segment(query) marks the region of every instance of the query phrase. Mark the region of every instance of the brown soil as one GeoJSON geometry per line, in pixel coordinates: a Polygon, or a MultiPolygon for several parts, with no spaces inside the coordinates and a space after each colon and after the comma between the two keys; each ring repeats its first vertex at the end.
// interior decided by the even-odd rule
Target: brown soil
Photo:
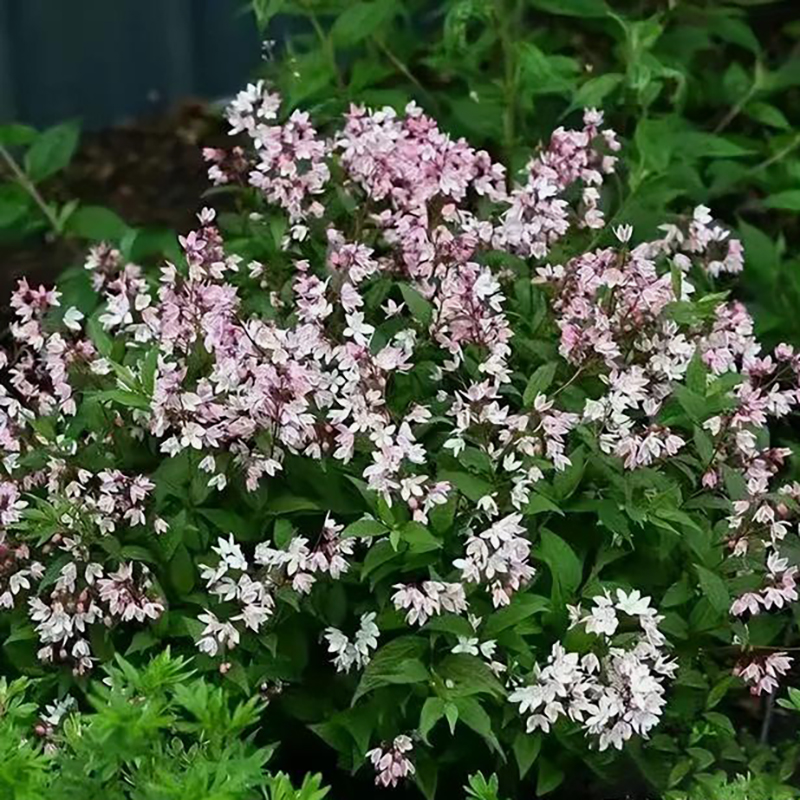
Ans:
{"type": "MultiPolygon", "coordinates": [[[[100,205],[112,209],[128,224],[134,226],[159,226],[182,232],[194,224],[194,215],[202,204],[202,194],[209,186],[201,153],[202,147],[224,144],[226,136],[221,118],[205,105],[191,101],[170,114],[104,130],[83,133],[79,148],[67,170],[42,187],[42,193],[49,200],[64,202],[74,198],[86,205],[100,205]]],[[[0,247],[0,296],[4,303],[19,277],[26,275],[30,281],[52,283],[64,268],[73,264],[82,256],[75,244],[43,235],[0,247]]]]}

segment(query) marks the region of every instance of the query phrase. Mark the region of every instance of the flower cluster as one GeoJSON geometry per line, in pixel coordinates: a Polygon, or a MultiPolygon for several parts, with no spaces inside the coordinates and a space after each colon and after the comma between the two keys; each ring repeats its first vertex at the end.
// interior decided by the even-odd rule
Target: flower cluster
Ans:
{"type": "Polygon", "coordinates": [[[371,762],[376,772],[376,784],[383,787],[395,786],[402,779],[415,774],[415,767],[407,755],[413,748],[413,743],[407,735],[398,735],[388,748],[378,747],[367,752],[366,756],[371,762]]]}
{"type": "Polygon", "coordinates": [[[535,670],[533,684],[517,688],[509,697],[510,702],[519,703],[520,714],[529,714],[526,725],[528,733],[540,729],[546,732],[562,715],[582,725],[587,734],[597,738],[597,745],[601,751],[611,747],[618,749],[635,733],[645,737],[658,722],[665,704],[664,679],[673,677],[678,664],[668,659],[662,649],[666,641],[658,629],[658,623],[662,618],[650,605],[650,598],[642,597],[636,590],[629,594],[617,589],[616,601],[608,593],[594,598],[594,608],[584,616],[579,606],[570,610],[575,624],[582,624],[588,633],[597,634],[604,648],[600,654],[567,652],[560,643],[555,644],[545,666],[535,670]],[[619,613],[637,621],[640,630],[631,641],[615,644],[613,638],[620,624],[619,613]]]}
{"type": "Polygon", "coordinates": [[[419,586],[407,584],[398,584],[394,586],[395,592],[392,597],[395,608],[407,611],[405,619],[409,625],[424,625],[431,617],[446,613],[460,614],[466,612],[468,607],[463,585],[459,583],[450,583],[432,580],[422,582],[419,586]]]}
{"type": "Polygon", "coordinates": [[[461,570],[462,580],[469,583],[484,583],[490,591],[494,607],[500,607],[509,604],[513,594],[529,582],[536,573],[529,561],[530,541],[525,535],[528,531],[521,525],[522,515],[517,513],[508,516],[496,522],[479,535],[470,535],[466,542],[466,557],[455,561],[454,566],[461,570]]]}
{"type": "Polygon", "coordinates": [[[325,628],[325,638],[328,643],[328,652],[334,655],[333,662],[338,672],[349,672],[354,665],[357,670],[363,669],[370,661],[372,651],[377,648],[380,632],[375,620],[377,615],[374,611],[361,615],[359,627],[352,642],[340,629],[332,627],[325,628]]]}
{"type": "Polygon", "coordinates": [[[102,565],[94,562],[79,566],[75,561],[69,561],[60,571],[52,590],[45,594],[29,598],[30,616],[42,646],[36,655],[44,662],[70,664],[75,674],[82,675],[92,670],[95,660],[88,636],[91,626],[99,623],[109,628],[116,622],[136,621],[141,624],[157,619],[164,610],[163,602],[156,592],[148,567],[144,564],[124,563],[114,572],[106,573],[102,565]]]}
{"type": "MultiPolygon", "coordinates": [[[[288,587],[301,594],[308,594],[320,574],[326,574],[335,580],[348,571],[349,564],[345,557],[352,555],[355,542],[353,538],[343,538],[339,535],[343,528],[330,517],[326,517],[317,545],[310,549],[308,539],[302,536],[293,536],[284,549],[273,547],[267,542],[259,543],[250,562],[231,534],[227,540],[221,536],[212,551],[219,557],[215,566],[201,566],[201,577],[205,580],[207,591],[221,603],[234,603],[240,610],[226,621],[221,621],[208,609],[198,619],[206,625],[197,644],[201,651],[213,657],[220,649],[229,651],[239,643],[240,633],[235,622],[257,633],[273,613],[275,606],[275,593],[283,587],[288,587]]],[[[366,641],[370,641],[373,635],[365,633],[366,641]]]]}
{"type": "Polygon", "coordinates": [[[773,652],[765,656],[758,656],[751,658],[745,658],[734,667],[733,674],[743,679],[750,687],[751,693],[756,696],[766,693],[774,692],[779,686],[779,679],[788,673],[794,660],[786,652],[773,652]]]}

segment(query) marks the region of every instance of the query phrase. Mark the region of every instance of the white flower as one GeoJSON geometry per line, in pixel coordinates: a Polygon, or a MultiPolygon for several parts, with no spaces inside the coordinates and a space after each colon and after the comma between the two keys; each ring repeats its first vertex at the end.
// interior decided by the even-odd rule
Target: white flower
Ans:
{"type": "Polygon", "coordinates": [[[364,347],[369,346],[370,339],[375,330],[374,326],[368,324],[363,321],[365,316],[363,312],[354,312],[345,316],[347,325],[343,331],[343,335],[349,338],[353,338],[358,344],[364,347]]]}
{"type": "Polygon", "coordinates": [[[614,228],[614,233],[617,239],[622,243],[626,243],[630,241],[633,231],[633,226],[628,224],[624,225],[620,225],[614,228]]]}
{"type": "Polygon", "coordinates": [[[63,320],[66,327],[73,331],[80,331],[81,327],[80,321],[84,319],[84,315],[80,310],[73,306],[68,309],[65,314],[63,320]]]}
{"type": "Polygon", "coordinates": [[[476,637],[470,638],[459,635],[458,638],[458,643],[452,648],[451,652],[455,654],[463,653],[475,656],[479,655],[479,639],[476,637]]]}

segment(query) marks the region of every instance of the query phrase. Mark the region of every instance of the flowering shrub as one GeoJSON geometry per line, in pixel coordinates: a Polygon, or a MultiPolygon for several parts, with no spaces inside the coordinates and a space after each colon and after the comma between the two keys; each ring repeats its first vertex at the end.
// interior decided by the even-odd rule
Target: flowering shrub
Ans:
{"type": "Polygon", "coordinates": [[[372,770],[380,787],[414,779],[429,798],[436,792],[437,773],[480,739],[480,762],[514,756],[518,769],[503,780],[522,780],[535,764],[537,793],[555,790],[579,761],[606,782],[617,781],[630,757],[656,790],[687,783],[717,760],[747,759],[728,714],[715,709],[727,694],[774,692],[793,664],[788,649],[795,592],[798,485],[779,478],[790,452],[769,443],[769,421],[789,415],[800,401],[800,358],[788,344],[763,353],[745,307],[701,288],[743,270],[743,247],[704,207],[662,227],[659,239],[637,242],[635,229],[618,225],[614,247],[594,246],[604,222],[601,187],[618,168],[620,142],[592,109],[577,130],[557,129],[517,176],[463,140],[453,140],[413,103],[402,113],[353,107],[335,130],[322,134],[302,110],[281,119],[280,99],[259,82],[239,94],[227,113],[238,147],[205,152],[213,182],[235,194],[247,213],[223,218],[204,208],[198,229],[180,239],[184,259],[152,274],[107,245],[93,250],[85,266],[92,283],[73,299],[22,282],[13,299],[12,344],[4,354],[1,594],[9,654],[20,669],[58,669],[80,682],[115,651],[138,652],[162,644],[195,649],[201,669],[217,670],[244,693],[271,692],[281,713],[300,721],[336,750],[342,768],[372,770]]]}

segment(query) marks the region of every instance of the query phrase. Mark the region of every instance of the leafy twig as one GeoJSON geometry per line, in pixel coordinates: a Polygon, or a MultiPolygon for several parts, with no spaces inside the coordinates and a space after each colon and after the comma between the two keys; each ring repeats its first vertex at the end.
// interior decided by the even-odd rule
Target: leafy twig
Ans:
{"type": "Polygon", "coordinates": [[[48,205],[34,184],[21,168],[9,151],[0,143],[0,156],[6,164],[17,182],[21,186],[37,205],[54,231],[59,232],[61,228],[61,224],[52,210],[48,205]]]}

